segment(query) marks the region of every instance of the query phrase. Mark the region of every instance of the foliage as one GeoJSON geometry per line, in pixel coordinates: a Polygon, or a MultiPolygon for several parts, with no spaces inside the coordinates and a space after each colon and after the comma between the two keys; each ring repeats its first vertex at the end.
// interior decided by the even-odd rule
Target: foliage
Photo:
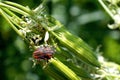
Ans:
{"type": "MultiPolygon", "coordinates": [[[[2,16],[7,20],[5,22],[5,20],[1,18],[2,22],[1,23],[1,37],[2,35],[1,41],[6,41],[5,44],[0,44],[4,47],[1,48],[0,54],[1,54],[0,58],[3,63],[1,65],[2,70],[1,71],[1,76],[4,76],[0,79],[7,80],[5,79],[11,80],[15,79],[16,80],[31,80],[29,79],[34,80],[42,79],[44,78],[45,80],[54,78],[55,79],[65,80],[69,79],[74,80],[80,80],[78,79],[86,80],[93,79],[102,80],[106,79],[108,80],[115,79],[119,79],[120,72],[119,61],[119,56],[120,50],[119,41],[120,39],[119,30],[117,29],[113,31],[108,30],[105,25],[109,22],[104,22],[110,19],[104,15],[102,11],[98,10],[98,6],[94,4],[98,4],[98,2],[92,1],[79,0],[73,1],[72,0],[68,1],[54,1],[54,0],[48,2],[48,8],[49,14],[53,16],[53,17],[49,16],[46,13],[46,9],[44,5],[47,2],[44,2],[36,8],[31,10],[29,7],[25,7],[21,5],[11,2],[5,1],[0,3],[0,12],[2,16]],[[35,50],[41,46],[41,45],[45,45],[43,46],[49,45],[53,47],[56,51],[54,55],[54,58],[51,58],[46,64],[46,61],[39,61],[35,59],[31,58],[30,58],[34,50],[35,50]],[[103,55],[109,59],[110,60],[117,62],[118,64],[113,63],[106,60],[102,57],[98,47],[96,54],[94,54],[95,52],[85,43],[87,42],[91,47],[95,48],[100,44],[103,46],[101,50],[105,53],[103,55]],[[17,35],[13,32],[12,33],[11,27],[26,43],[23,42],[20,38],[16,38],[17,35]],[[38,64],[32,68],[32,63],[31,59],[33,60],[35,64],[38,64]],[[59,20],[64,23],[65,26],[69,26],[66,28],[58,21],[59,20]],[[83,38],[86,42],[83,41],[82,39],[77,37],[78,36],[79,36],[83,38]],[[92,5],[89,8],[88,5],[92,5]],[[52,18],[55,17],[56,19],[52,18]],[[113,49],[116,48],[117,50],[113,49]],[[51,77],[47,76],[50,75],[51,77]],[[10,24],[11,28],[9,26],[10,24]],[[43,71],[44,69],[45,73],[43,71]],[[15,36],[10,36],[13,35],[15,36]],[[97,59],[96,57],[97,54],[97,59]],[[27,59],[29,58],[30,60],[27,59]],[[98,62],[97,60],[98,57],[98,62]]],[[[115,24],[111,25],[108,26],[111,27],[115,27],[115,28],[119,27],[119,23],[117,22],[116,24],[117,19],[112,17],[114,16],[110,14],[113,14],[108,12],[115,22],[115,24]]],[[[102,1],[104,2],[110,5],[110,11],[114,10],[114,9],[111,5],[111,3],[115,8],[119,8],[115,6],[116,2],[113,4],[110,0],[106,1],[102,1]]],[[[29,1],[30,4],[34,2],[35,1],[29,1]]],[[[101,4],[102,0],[99,0],[101,4]]],[[[23,5],[26,5],[25,1],[23,5]]],[[[33,4],[29,6],[33,7],[33,4]]],[[[104,6],[105,10],[107,9],[104,6]]],[[[117,10],[115,9],[114,13],[117,10]]],[[[114,14],[115,15],[118,13],[114,14]]]]}

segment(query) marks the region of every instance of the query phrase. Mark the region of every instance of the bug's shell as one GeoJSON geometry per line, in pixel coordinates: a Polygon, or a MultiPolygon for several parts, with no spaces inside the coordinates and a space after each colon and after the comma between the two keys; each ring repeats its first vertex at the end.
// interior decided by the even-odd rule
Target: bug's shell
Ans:
{"type": "Polygon", "coordinates": [[[54,48],[48,45],[46,46],[41,46],[34,51],[33,54],[33,58],[39,61],[43,59],[43,60],[47,60],[47,61],[53,57],[53,55],[55,52],[54,48]]]}

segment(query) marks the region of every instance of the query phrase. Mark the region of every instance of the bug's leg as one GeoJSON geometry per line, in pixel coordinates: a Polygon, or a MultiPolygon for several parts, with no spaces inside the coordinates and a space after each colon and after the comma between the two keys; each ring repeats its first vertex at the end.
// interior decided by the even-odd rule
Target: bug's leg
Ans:
{"type": "Polygon", "coordinates": [[[43,66],[44,64],[43,69],[47,66],[48,62],[48,59],[47,58],[43,59],[45,60],[45,64],[44,62],[43,66]]]}
{"type": "Polygon", "coordinates": [[[34,60],[32,60],[33,62],[32,68],[34,68],[36,65],[36,61],[34,60]]]}
{"type": "Polygon", "coordinates": [[[47,62],[48,64],[48,59],[46,60],[47,62]]]}
{"type": "Polygon", "coordinates": [[[35,60],[31,60],[33,61],[32,69],[33,68],[37,65],[36,64],[35,60]]]}
{"type": "Polygon", "coordinates": [[[53,54],[52,57],[53,58],[54,58],[53,54]]]}
{"type": "Polygon", "coordinates": [[[31,58],[28,59],[31,60],[33,63],[32,67],[33,69],[36,65],[37,61],[35,59],[31,58]]]}

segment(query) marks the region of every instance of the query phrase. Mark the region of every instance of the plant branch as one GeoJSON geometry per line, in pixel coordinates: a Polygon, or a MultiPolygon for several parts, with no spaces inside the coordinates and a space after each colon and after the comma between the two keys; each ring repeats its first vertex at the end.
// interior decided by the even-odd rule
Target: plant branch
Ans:
{"type": "Polygon", "coordinates": [[[6,8],[11,10],[12,11],[16,12],[20,14],[29,16],[30,14],[26,12],[22,11],[22,10],[12,6],[5,4],[0,2],[0,7],[6,7],[6,8]]]}
{"type": "Polygon", "coordinates": [[[104,3],[102,0],[98,0],[99,2],[105,10],[110,16],[114,21],[114,15],[112,13],[104,3]]]}
{"type": "Polygon", "coordinates": [[[15,31],[19,36],[23,37],[23,34],[22,36],[21,32],[18,31],[18,30],[11,21],[9,16],[1,9],[0,8],[0,12],[2,15],[7,21],[11,26],[14,31],[15,29],[15,31]]]}
{"type": "Polygon", "coordinates": [[[21,23],[19,22],[24,21],[22,19],[17,16],[12,12],[6,8],[0,8],[3,10],[8,14],[10,15],[8,16],[11,22],[13,22],[18,28],[22,29],[22,27],[17,23],[21,23]]]}
{"type": "Polygon", "coordinates": [[[31,14],[31,10],[27,7],[25,7],[19,4],[12,2],[8,1],[4,1],[4,3],[9,4],[7,5],[13,6],[20,9],[21,10],[27,13],[31,14]]]}
{"type": "Polygon", "coordinates": [[[51,58],[49,61],[52,65],[53,65],[65,75],[67,76],[65,77],[67,77],[71,80],[81,80],[80,77],[79,77],[70,69],[61,62],[59,60],[51,58]]]}

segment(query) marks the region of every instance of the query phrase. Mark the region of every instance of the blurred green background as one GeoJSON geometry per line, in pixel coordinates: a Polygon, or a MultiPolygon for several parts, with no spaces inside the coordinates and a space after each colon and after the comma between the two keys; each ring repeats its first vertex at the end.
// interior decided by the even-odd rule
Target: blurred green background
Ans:
{"type": "MultiPolygon", "coordinates": [[[[111,20],[111,19],[107,13],[105,12],[101,6],[97,1],[98,0],[48,0],[47,7],[49,14],[51,15],[57,19],[63,24],[65,25],[70,32],[80,37],[92,47],[94,51],[95,51],[97,47],[101,45],[100,51],[101,53],[107,60],[116,62],[116,63],[120,64],[120,31],[119,29],[111,30],[107,27],[107,25],[111,20]]],[[[45,72],[41,69],[42,68],[37,66],[34,68],[32,68],[33,63],[32,62],[32,61],[28,59],[31,57],[32,53],[29,49],[29,48],[20,37],[16,34],[14,30],[12,30],[4,19],[0,15],[0,80],[46,80],[51,80],[51,77],[44,73],[45,72]]],[[[24,5],[24,6],[28,6],[32,9],[33,9],[38,6],[41,2],[41,0],[8,0],[24,5]]]]}

